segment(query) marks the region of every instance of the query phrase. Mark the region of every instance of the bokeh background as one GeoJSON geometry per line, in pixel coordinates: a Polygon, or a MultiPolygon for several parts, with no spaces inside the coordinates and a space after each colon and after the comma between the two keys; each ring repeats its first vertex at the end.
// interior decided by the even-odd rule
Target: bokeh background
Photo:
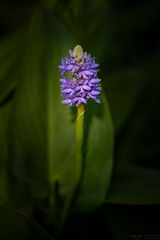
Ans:
{"type": "MultiPolygon", "coordinates": [[[[1,0],[0,5],[0,144],[0,202],[2,206],[0,210],[0,237],[6,226],[4,219],[10,219],[11,223],[8,227],[11,231],[10,235],[2,235],[3,239],[11,239],[16,230],[13,224],[17,221],[23,230],[21,234],[27,236],[27,229],[30,224],[16,213],[4,208],[9,205],[14,209],[18,209],[29,216],[38,224],[29,239],[47,234],[46,240],[55,233],[51,220],[44,220],[46,212],[50,211],[40,201],[32,213],[28,210],[33,199],[26,197],[26,192],[15,190],[15,186],[24,190],[28,185],[24,185],[22,179],[30,174],[28,169],[32,168],[31,176],[35,175],[35,185],[26,191],[33,190],[38,184],[42,190],[45,185],[45,180],[40,178],[43,173],[43,169],[35,170],[36,163],[26,163],[26,159],[39,158],[47,153],[43,152],[47,145],[45,127],[47,123],[41,116],[45,116],[46,110],[52,105],[44,105],[48,107],[36,108],[33,126],[29,127],[31,119],[28,120],[28,125],[23,124],[27,116],[27,109],[23,103],[28,102],[28,106],[38,106],[37,102],[44,104],[47,95],[41,90],[47,86],[43,83],[46,78],[39,73],[39,65],[35,63],[41,58],[41,66],[43,66],[43,56],[38,54],[38,49],[45,48],[50,52],[49,46],[52,45],[52,35],[56,35],[53,43],[55,51],[60,45],[67,55],[68,47],[74,48],[74,44],[81,44],[84,49],[92,54],[100,65],[100,75],[104,92],[107,98],[114,129],[114,146],[112,175],[106,199],[100,207],[94,211],[74,213],[69,219],[63,231],[61,238],[78,239],[104,239],[117,240],[138,239],[160,235],[159,224],[156,219],[160,213],[160,112],[160,96],[159,92],[160,86],[159,72],[160,56],[160,45],[158,32],[159,28],[159,13],[160,5],[158,0],[146,1],[106,0],[72,1],[47,0],[42,1],[36,0],[21,1],[1,0]],[[45,9],[49,16],[45,20],[44,31],[38,30],[44,19],[34,20],[36,9],[45,9]],[[31,135],[25,141],[25,135],[28,131],[35,132],[35,136],[31,135]],[[42,153],[31,151],[29,146],[34,145],[34,149],[42,149],[42,153]],[[41,131],[32,128],[40,124],[41,131]],[[37,96],[26,100],[25,95],[37,96]],[[24,154],[21,144],[28,149],[24,154]],[[48,34],[48,40],[42,37],[43,34],[48,34]],[[40,36],[43,40],[43,44],[37,40],[40,36]],[[54,29],[53,34],[45,28],[54,29]],[[21,167],[21,158],[26,164],[21,167]],[[23,68],[19,66],[23,57],[23,68]],[[23,126],[27,126],[22,136],[23,126]],[[13,175],[19,176],[15,181],[13,175]],[[10,194],[14,200],[10,202],[10,194]],[[42,119],[38,123],[36,119],[42,119]],[[55,45],[58,40],[60,44],[55,45]],[[32,42],[32,46],[27,43],[32,42]]],[[[50,71],[49,79],[59,80],[57,75],[50,71]]],[[[55,65],[59,63],[61,57],[55,53],[55,65]]],[[[34,198],[41,199],[46,192],[42,191],[34,198]]],[[[53,95],[60,94],[54,92],[54,87],[51,83],[51,94],[53,88],[53,95]]],[[[107,140],[103,139],[102,146],[106,144],[107,140]]],[[[49,68],[53,68],[50,63],[49,68]]]]}

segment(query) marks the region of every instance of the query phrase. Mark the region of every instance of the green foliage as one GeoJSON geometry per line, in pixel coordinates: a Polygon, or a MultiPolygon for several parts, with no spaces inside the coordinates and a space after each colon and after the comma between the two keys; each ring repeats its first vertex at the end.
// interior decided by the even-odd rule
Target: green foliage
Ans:
{"type": "Polygon", "coordinates": [[[49,240],[53,239],[43,228],[31,219],[27,217],[21,213],[13,209],[2,206],[0,206],[0,239],[5,240],[11,240],[15,239],[20,240],[22,239],[27,240],[37,239],[42,240],[49,240]]]}
{"type": "Polygon", "coordinates": [[[85,153],[83,166],[84,170],[81,187],[80,189],[80,193],[78,197],[78,208],[82,211],[92,211],[98,207],[104,201],[105,197],[108,192],[112,170],[113,158],[112,160],[113,148],[113,129],[112,122],[107,101],[103,95],[103,102],[101,106],[97,105],[93,103],[89,103],[86,110],[85,132],[84,153],[85,153]]]}
{"type": "MultiPolygon", "coordinates": [[[[79,1],[38,0],[12,4],[8,1],[0,5],[0,24],[4,25],[1,31],[0,42],[0,202],[13,208],[11,209],[0,207],[0,239],[6,239],[6,233],[9,228],[8,236],[10,240],[13,234],[15,238],[29,239],[31,233],[33,238],[50,239],[44,230],[27,217],[14,210],[17,209],[35,219],[48,229],[51,225],[53,235],[61,231],[67,215],[74,219],[74,213],[83,214],[78,221],[78,232],[83,234],[72,235],[71,239],[100,239],[93,235],[88,233],[94,226],[92,218],[97,218],[95,229],[100,218],[106,218],[104,225],[110,225],[113,232],[113,238],[118,239],[123,224],[118,225],[122,218],[117,218],[117,209],[107,209],[111,202],[113,207],[117,204],[160,204],[159,155],[159,136],[160,132],[159,123],[160,119],[159,108],[159,82],[157,77],[159,73],[159,61],[157,40],[152,41],[148,46],[146,42],[146,29],[151,32],[150,28],[156,19],[158,9],[148,2],[140,8],[136,9],[136,3],[125,3],[125,7],[116,1],[112,2],[101,0],[87,1],[79,1]],[[89,102],[84,117],[84,134],[82,150],[80,154],[79,162],[77,163],[75,112],[62,105],[59,88],[59,77],[58,66],[62,56],[68,55],[68,50],[72,48],[77,44],[81,44],[83,49],[91,53],[100,64],[100,75],[104,92],[101,105],[89,102]],[[104,203],[101,216],[93,214],[104,203]],[[115,131],[114,162],[113,159],[113,124],[115,131]],[[83,221],[87,213],[91,214],[89,220],[83,221]],[[19,236],[17,231],[16,225],[20,225],[19,236]]],[[[129,222],[126,212],[124,224],[130,229],[129,222]]]]}
{"type": "MultiPolygon", "coordinates": [[[[89,211],[94,210],[101,205],[105,198],[109,185],[112,169],[113,129],[108,106],[105,99],[103,102],[101,114],[99,114],[97,105],[90,105],[86,112],[86,126],[84,144],[85,157],[80,159],[81,164],[77,163],[76,158],[76,151],[75,124],[71,119],[72,116],[71,111],[61,104],[59,85],[59,78],[58,67],[61,57],[67,54],[68,49],[72,48],[74,43],[73,39],[58,23],[51,13],[39,7],[36,11],[29,26],[24,32],[23,44],[19,46],[20,57],[19,62],[15,71],[16,87],[9,112],[5,133],[7,136],[8,146],[6,159],[7,179],[7,197],[6,202],[15,207],[31,215],[37,209],[44,214],[46,221],[57,226],[63,222],[65,215],[74,204],[75,211],[85,210],[89,211]],[[100,139],[102,140],[103,144],[101,144],[100,139]]],[[[9,91],[6,86],[6,96],[9,91]]],[[[17,43],[21,38],[20,34],[17,43]]],[[[4,160],[2,155],[1,161],[4,160]]]]}

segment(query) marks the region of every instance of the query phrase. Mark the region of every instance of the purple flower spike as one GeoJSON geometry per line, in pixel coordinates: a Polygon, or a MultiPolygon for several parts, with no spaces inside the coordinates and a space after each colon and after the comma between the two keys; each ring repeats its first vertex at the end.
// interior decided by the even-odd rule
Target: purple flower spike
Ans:
{"type": "Polygon", "coordinates": [[[100,83],[101,80],[97,77],[97,72],[100,71],[96,68],[100,65],[96,63],[94,58],[90,57],[92,56],[86,52],[83,52],[83,50],[80,45],[77,45],[73,50],[69,50],[70,57],[68,58],[66,57],[61,59],[61,64],[59,67],[60,73],[62,77],[60,80],[61,84],[61,95],[63,99],[62,102],[64,104],[68,104],[68,106],[72,106],[74,105],[79,106],[82,104],[86,104],[89,99],[91,99],[98,103],[100,103],[99,95],[101,90],[100,83]],[[70,73],[71,79],[67,77],[66,73],[70,73]]]}

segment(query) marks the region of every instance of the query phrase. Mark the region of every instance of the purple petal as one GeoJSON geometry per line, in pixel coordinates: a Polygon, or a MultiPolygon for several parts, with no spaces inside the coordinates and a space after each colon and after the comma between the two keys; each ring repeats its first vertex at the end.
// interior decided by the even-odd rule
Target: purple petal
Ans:
{"type": "Polygon", "coordinates": [[[85,92],[83,88],[81,86],[80,90],[81,88],[80,93],[84,93],[85,92]]]}
{"type": "Polygon", "coordinates": [[[72,65],[68,65],[68,67],[67,65],[65,69],[68,70],[70,70],[74,67],[72,65]]]}
{"type": "Polygon", "coordinates": [[[81,100],[79,99],[77,103],[79,106],[81,104],[81,100]]]}
{"type": "Polygon", "coordinates": [[[94,96],[90,94],[89,95],[89,96],[91,99],[96,100],[96,96],[94,96]]]}
{"type": "Polygon", "coordinates": [[[94,84],[90,82],[89,81],[88,86],[90,86],[90,87],[94,86],[94,84]]]}
{"type": "Polygon", "coordinates": [[[69,53],[71,57],[75,56],[73,55],[73,51],[71,50],[69,50],[69,53]]]}
{"type": "Polygon", "coordinates": [[[83,78],[87,80],[88,78],[83,72],[83,78]]]}
{"type": "Polygon", "coordinates": [[[78,71],[80,67],[76,65],[72,65],[73,69],[72,67],[72,71],[78,71]]]}
{"type": "Polygon", "coordinates": [[[101,87],[97,87],[96,90],[101,91],[103,89],[101,87]]]}
{"type": "Polygon", "coordinates": [[[80,86],[77,86],[76,89],[76,91],[79,91],[80,90],[80,86]]]}
{"type": "Polygon", "coordinates": [[[73,102],[77,102],[79,99],[80,98],[76,97],[73,99],[73,102]]]}
{"type": "Polygon", "coordinates": [[[73,91],[73,90],[69,88],[67,89],[63,89],[62,92],[65,93],[69,93],[73,91]]]}
{"type": "Polygon", "coordinates": [[[72,101],[68,106],[70,107],[73,106],[73,105],[72,101]]]}
{"type": "Polygon", "coordinates": [[[66,104],[67,104],[71,103],[71,99],[66,99],[62,101],[61,102],[61,103],[66,104]]]}
{"type": "Polygon", "coordinates": [[[92,90],[91,93],[91,95],[99,95],[100,93],[100,91],[92,90]]]}
{"type": "Polygon", "coordinates": [[[61,70],[65,69],[65,66],[64,65],[61,65],[57,67],[61,69],[63,69],[61,70]]]}
{"type": "Polygon", "coordinates": [[[99,64],[93,64],[92,67],[93,68],[99,67],[99,64]]]}
{"type": "Polygon", "coordinates": [[[95,99],[96,103],[101,103],[100,99],[95,99]]]}
{"type": "Polygon", "coordinates": [[[60,79],[60,82],[65,83],[68,81],[65,79],[60,79]]]}
{"type": "Polygon", "coordinates": [[[89,71],[84,71],[85,74],[90,76],[94,74],[93,72],[89,71]]]}
{"type": "Polygon", "coordinates": [[[83,76],[83,72],[80,72],[78,75],[79,79],[80,78],[83,76]]]}
{"type": "Polygon", "coordinates": [[[86,99],[84,98],[80,98],[81,102],[84,102],[82,103],[86,104],[86,99]]]}
{"type": "Polygon", "coordinates": [[[97,83],[101,81],[101,80],[97,78],[94,78],[89,81],[92,83],[97,83]]]}
{"type": "Polygon", "coordinates": [[[81,86],[83,87],[83,89],[87,90],[91,90],[91,88],[89,86],[85,85],[81,86]]]}

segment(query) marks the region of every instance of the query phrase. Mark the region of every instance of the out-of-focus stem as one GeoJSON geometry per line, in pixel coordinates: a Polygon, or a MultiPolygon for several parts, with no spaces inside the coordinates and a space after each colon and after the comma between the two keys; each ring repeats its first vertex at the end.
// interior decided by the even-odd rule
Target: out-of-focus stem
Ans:
{"type": "Polygon", "coordinates": [[[82,151],[81,151],[83,140],[83,136],[84,120],[84,116],[85,110],[84,105],[81,104],[78,108],[77,112],[76,127],[76,132],[77,146],[77,150],[80,154],[82,151]]]}

